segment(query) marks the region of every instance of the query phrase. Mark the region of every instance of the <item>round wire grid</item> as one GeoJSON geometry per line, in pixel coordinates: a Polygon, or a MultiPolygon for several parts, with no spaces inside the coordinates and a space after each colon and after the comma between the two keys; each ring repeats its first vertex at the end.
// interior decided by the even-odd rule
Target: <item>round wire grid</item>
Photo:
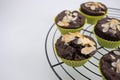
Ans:
{"type": "MultiPolygon", "coordinates": [[[[51,68],[54,73],[58,78],[58,80],[102,80],[102,78],[98,68],[99,61],[102,56],[112,50],[113,49],[109,49],[102,47],[97,43],[97,49],[98,49],[95,55],[86,63],[82,66],[78,67],[71,67],[65,64],[55,55],[54,49],[53,47],[56,41],[61,35],[59,31],[57,29],[55,24],[53,24],[49,30],[47,35],[46,38],[45,43],[45,47],[46,57],[51,68]]],[[[90,36],[97,42],[97,41],[92,31],[94,26],[89,24],[86,24],[83,29],[82,29],[80,33],[82,33],[82,34],[90,36]]],[[[120,9],[111,8],[107,9],[109,10],[108,15],[109,17],[113,17],[119,19],[120,19],[120,9]]],[[[118,47],[119,48],[120,50],[120,47],[118,47]]]]}

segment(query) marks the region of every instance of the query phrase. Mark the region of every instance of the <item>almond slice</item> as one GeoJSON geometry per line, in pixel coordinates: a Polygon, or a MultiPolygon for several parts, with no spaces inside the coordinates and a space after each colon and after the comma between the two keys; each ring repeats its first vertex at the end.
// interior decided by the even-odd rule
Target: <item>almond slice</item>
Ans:
{"type": "Polygon", "coordinates": [[[109,29],[110,28],[104,27],[102,31],[105,32],[107,32],[109,29]]]}
{"type": "Polygon", "coordinates": [[[103,9],[106,8],[100,4],[102,3],[98,3],[98,6],[103,9]]]}
{"type": "Polygon", "coordinates": [[[109,29],[109,32],[113,33],[111,34],[116,34],[117,33],[116,30],[109,29]]]}
{"type": "Polygon", "coordinates": [[[67,43],[75,39],[75,36],[72,36],[68,34],[66,34],[62,36],[62,41],[66,43],[67,43]]]}
{"type": "Polygon", "coordinates": [[[93,4],[90,8],[91,10],[95,10],[96,8],[93,4]]]}
{"type": "Polygon", "coordinates": [[[71,11],[67,10],[66,9],[65,14],[70,14],[71,11]]]}
{"type": "Polygon", "coordinates": [[[120,25],[117,25],[117,28],[120,32],[120,25]]]}
{"type": "Polygon", "coordinates": [[[89,7],[94,3],[90,2],[86,2],[88,3],[85,3],[85,7],[89,7]]]}
{"type": "Polygon", "coordinates": [[[57,24],[60,26],[66,26],[64,27],[69,26],[69,23],[63,21],[59,21],[57,24]]]}
{"type": "Polygon", "coordinates": [[[116,68],[117,67],[117,63],[116,62],[112,62],[111,65],[116,68]]]}
{"type": "Polygon", "coordinates": [[[82,44],[82,39],[80,37],[77,42],[77,44],[82,44]]]}
{"type": "Polygon", "coordinates": [[[74,12],[73,14],[76,18],[78,15],[78,13],[74,12]]]}
{"type": "Polygon", "coordinates": [[[107,23],[103,24],[100,26],[105,27],[109,28],[109,23],[107,23]]]}
{"type": "Polygon", "coordinates": [[[81,48],[81,53],[85,55],[89,54],[90,53],[95,50],[97,49],[93,46],[91,47],[86,47],[82,49],[81,48]]]}
{"type": "Polygon", "coordinates": [[[120,56],[120,52],[118,51],[113,51],[114,53],[115,54],[119,56],[120,56]]]}
{"type": "Polygon", "coordinates": [[[116,72],[119,73],[120,73],[120,62],[117,63],[117,68],[116,72]]]}
{"type": "Polygon", "coordinates": [[[116,59],[115,56],[114,56],[110,54],[110,55],[112,59],[116,59]]]}

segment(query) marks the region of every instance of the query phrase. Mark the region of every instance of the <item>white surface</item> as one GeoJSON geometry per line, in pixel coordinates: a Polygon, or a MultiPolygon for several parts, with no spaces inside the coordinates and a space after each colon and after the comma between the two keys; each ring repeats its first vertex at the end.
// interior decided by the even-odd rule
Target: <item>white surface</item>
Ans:
{"type": "MultiPolygon", "coordinates": [[[[52,71],[47,61],[44,48],[45,38],[48,31],[50,27],[53,23],[54,22],[53,20],[56,14],[65,9],[68,9],[73,10],[78,9],[80,4],[83,2],[89,1],[87,0],[0,0],[0,80],[57,80],[57,78],[52,71]]],[[[94,0],[92,1],[101,1],[109,7],[120,8],[119,4],[120,2],[119,0],[94,0]]]]}

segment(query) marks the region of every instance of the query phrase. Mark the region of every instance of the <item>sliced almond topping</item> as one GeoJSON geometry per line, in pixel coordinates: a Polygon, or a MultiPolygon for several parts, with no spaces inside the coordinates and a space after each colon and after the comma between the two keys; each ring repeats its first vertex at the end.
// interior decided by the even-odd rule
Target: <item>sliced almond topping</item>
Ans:
{"type": "Polygon", "coordinates": [[[95,10],[96,8],[94,5],[90,7],[91,10],[95,10]]]}
{"type": "Polygon", "coordinates": [[[113,66],[111,69],[112,70],[114,70],[113,66]]]}
{"type": "Polygon", "coordinates": [[[102,3],[98,3],[99,7],[101,7],[102,9],[106,8],[102,5],[100,4],[102,3]]]}
{"type": "Polygon", "coordinates": [[[116,31],[116,30],[109,29],[109,33],[110,32],[114,34],[118,33],[116,31]]]}
{"type": "Polygon", "coordinates": [[[116,62],[112,62],[111,66],[112,65],[115,69],[116,67],[116,72],[119,73],[120,73],[120,60],[119,58],[116,62]]]}
{"type": "Polygon", "coordinates": [[[69,22],[72,22],[73,20],[74,24],[76,19],[77,19],[78,14],[76,12],[72,13],[71,11],[66,10],[65,13],[66,14],[63,18],[62,20],[57,23],[59,26],[66,26],[64,27],[69,26],[69,22]],[[75,17],[73,17],[74,14],[75,17]]]}
{"type": "Polygon", "coordinates": [[[117,67],[117,63],[116,62],[112,62],[111,65],[116,68],[117,67]]]}
{"type": "Polygon", "coordinates": [[[115,27],[116,28],[115,24],[114,23],[110,23],[110,27],[112,28],[115,27]]]}
{"type": "Polygon", "coordinates": [[[75,21],[73,21],[73,23],[78,23],[75,21]]]}
{"type": "Polygon", "coordinates": [[[64,27],[69,26],[69,23],[63,21],[59,21],[57,24],[60,26],[66,26],[64,27]]]}
{"type": "Polygon", "coordinates": [[[82,39],[83,35],[78,32],[74,32],[76,33],[71,33],[63,35],[62,38],[62,42],[63,40],[66,44],[67,43],[75,39],[75,37],[79,37],[79,39],[82,39]]]}
{"type": "Polygon", "coordinates": [[[112,21],[109,19],[107,19],[107,21],[112,21]]]}
{"type": "Polygon", "coordinates": [[[86,55],[90,53],[95,50],[96,50],[96,47],[94,46],[95,44],[95,42],[86,37],[83,37],[85,36],[81,34],[78,32],[74,32],[76,33],[71,33],[63,35],[62,37],[62,41],[66,43],[64,44],[66,44],[71,41],[75,39],[77,36],[78,38],[77,44],[81,44],[82,45],[86,47],[82,49],[81,48],[81,53],[86,55]],[[89,46],[86,45],[91,45],[89,46]]]}
{"type": "Polygon", "coordinates": [[[77,18],[78,17],[73,17],[75,18],[72,18],[73,23],[77,18]]]}
{"type": "Polygon", "coordinates": [[[65,22],[70,22],[72,20],[68,19],[71,17],[65,16],[64,16],[62,21],[65,22]]]}
{"type": "Polygon", "coordinates": [[[102,31],[105,32],[107,32],[109,29],[110,28],[104,27],[102,31]]]}
{"type": "Polygon", "coordinates": [[[88,38],[84,38],[82,39],[83,45],[84,45],[89,43],[89,39],[88,38]]]}
{"type": "Polygon", "coordinates": [[[110,53],[110,55],[112,59],[117,59],[112,55],[110,53]]]}
{"type": "MultiPolygon", "coordinates": [[[[86,4],[85,2],[85,7],[90,7],[91,10],[95,10],[96,8],[100,8],[104,9],[105,7],[99,2],[87,2],[86,4]]],[[[106,12],[101,12],[104,13],[106,12]]]]}
{"type": "Polygon", "coordinates": [[[114,19],[113,20],[112,18],[111,23],[116,24],[120,23],[119,22],[118,20],[114,19]]]}
{"type": "Polygon", "coordinates": [[[66,43],[67,43],[75,39],[75,36],[72,36],[68,34],[66,34],[62,36],[62,41],[66,43]]]}
{"type": "Polygon", "coordinates": [[[93,46],[91,47],[86,47],[82,49],[81,48],[81,53],[85,55],[89,54],[90,53],[95,50],[97,49],[93,46]]]}
{"type": "Polygon", "coordinates": [[[119,73],[120,73],[120,62],[117,63],[117,68],[116,72],[119,73]]]}
{"type": "Polygon", "coordinates": [[[115,54],[120,56],[120,52],[118,51],[114,51],[115,54]]]}
{"type": "Polygon", "coordinates": [[[84,38],[84,36],[78,32],[74,32],[76,33],[70,33],[70,35],[75,36],[80,38],[84,38]]]}
{"type": "Polygon", "coordinates": [[[77,42],[77,44],[82,44],[82,39],[80,37],[77,42]]]}
{"type": "Polygon", "coordinates": [[[94,2],[90,1],[90,2],[85,3],[85,7],[91,7],[92,4],[93,6],[94,2]]]}
{"type": "Polygon", "coordinates": [[[71,11],[67,10],[66,9],[65,14],[70,14],[71,11]]]}
{"type": "Polygon", "coordinates": [[[83,40],[83,45],[88,44],[92,46],[96,45],[95,44],[94,42],[89,39],[84,37],[83,40]]]}
{"type": "Polygon", "coordinates": [[[109,23],[107,23],[103,24],[100,26],[105,27],[109,28],[109,23]]]}
{"type": "Polygon", "coordinates": [[[117,25],[117,28],[120,32],[120,25],[117,25]]]}
{"type": "Polygon", "coordinates": [[[103,32],[107,32],[109,29],[109,33],[110,32],[114,34],[118,33],[117,32],[116,30],[118,29],[120,32],[120,25],[119,27],[120,22],[119,21],[115,19],[110,19],[112,20],[108,19],[107,21],[109,22],[106,23],[101,25],[103,28],[103,32]]]}
{"type": "Polygon", "coordinates": [[[117,28],[117,27],[113,25],[114,26],[109,26],[114,30],[118,29],[117,28]]]}
{"type": "Polygon", "coordinates": [[[117,67],[117,68],[116,72],[119,73],[120,73],[120,62],[118,62],[117,67]]]}
{"type": "Polygon", "coordinates": [[[74,12],[73,15],[77,17],[78,15],[78,13],[74,12]]]}
{"type": "Polygon", "coordinates": [[[67,16],[67,20],[69,21],[66,22],[71,22],[74,18],[71,16],[67,16]]]}

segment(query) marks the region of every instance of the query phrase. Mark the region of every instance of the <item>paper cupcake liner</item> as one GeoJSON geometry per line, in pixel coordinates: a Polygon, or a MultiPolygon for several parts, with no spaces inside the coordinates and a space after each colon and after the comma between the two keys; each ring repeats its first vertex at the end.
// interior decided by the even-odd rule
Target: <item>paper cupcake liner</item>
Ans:
{"type": "Polygon", "coordinates": [[[107,80],[104,76],[100,68],[100,61],[98,66],[100,73],[103,80],[107,80]]]}
{"type": "Polygon", "coordinates": [[[78,61],[65,59],[60,57],[57,52],[55,46],[54,48],[55,54],[67,65],[73,67],[77,67],[81,66],[87,62],[90,58],[82,60],[76,60],[78,61]]]}
{"type": "Polygon", "coordinates": [[[96,38],[100,46],[108,48],[116,48],[120,46],[120,41],[109,41],[102,38],[96,35],[94,31],[94,33],[96,38]]]}
{"type": "Polygon", "coordinates": [[[94,25],[98,22],[97,21],[105,17],[107,14],[107,11],[106,13],[106,14],[105,14],[101,16],[91,16],[86,14],[81,11],[81,10],[80,8],[80,13],[87,18],[87,23],[90,24],[94,25]]]}
{"type": "Polygon", "coordinates": [[[61,33],[62,34],[66,34],[70,32],[72,33],[76,32],[80,32],[82,28],[82,27],[75,29],[65,29],[58,26],[57,27],[61,33]]]}
{"type": "Polygon", "coordinates": [[[66,34],[70,32],[72,33],[76,32],[80,32],[81,30],[87,22],[87,19],[86,19],[84,24],[82,24],[84,25],[79,28],[75,29],[66,29],[61,27],[57,25],[56,25],[58,29],[61,33],[62,34],[66,34]]]}
{"type": "Polygon", "coordinates": [[[78,67],[83,65],[90,59],[80,60],[78,61],[68,60],[60,57],[58,58],[61,58],[62,61],[69,66],[76,67],[78,67]]]}

